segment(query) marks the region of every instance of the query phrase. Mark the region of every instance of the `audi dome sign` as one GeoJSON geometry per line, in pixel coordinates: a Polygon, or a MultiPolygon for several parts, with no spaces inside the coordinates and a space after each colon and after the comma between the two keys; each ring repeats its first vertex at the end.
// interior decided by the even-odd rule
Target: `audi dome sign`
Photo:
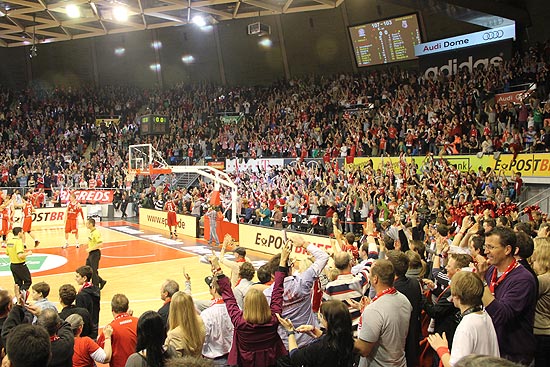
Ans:
{"type": "Polygon", "coordinates": [[[448,51],[468,47],[476,46],[509,39],[515,39],[515,25],[508,25],[503,27],[495,28],[463,35],[415,45],[415,55],[418,57],[430,54],[448,51]]]}

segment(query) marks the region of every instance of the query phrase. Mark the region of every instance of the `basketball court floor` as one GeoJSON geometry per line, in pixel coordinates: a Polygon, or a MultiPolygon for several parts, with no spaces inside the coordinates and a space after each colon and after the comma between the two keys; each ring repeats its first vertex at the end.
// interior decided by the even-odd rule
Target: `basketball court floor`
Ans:
{"type": "MultiPolygon", "coordinates": [[[[117,220],[97,223],[97,227],[103,237],[103,245],[99,273],[107,282],[101,293],[100,328],[113,319],[110,307],[110,302],[114,294],[123,293],[130,299],[130,308],[138,318],[146,310],[158,310],[164,302],[160,299],[160,288],[165,279],[175,279],[180,285],[180,289],[184,289],[184,271],[191,276],[193,298],[207,300],[210,296],[204,278],[210,274],[210,265],[204,261],[203,256],[211,254],[212,248],[202,239],[181,236],[176,240],[171,240],[168,231],[163,232],[128,221],[117,220]]],[[[33,234],[40,242],[39,247],[33,248],[31,239],[27,238],[28,248],[33,251],[33,255],[27,258],[27,263],[32,275],[33,283],[44,281],[50,285],[51,291],[48,299],[59,306],[58,290],[61,285],[71,283],[78,289],[75,279],[75,268],[85,264],[87,256],[86,245],[89,231],[85,227],[83,221],[78,219],[80,248],[76,248],[73,234],[69,237],[70,247],[66,249],[61,248],[65,241],[63,228],[33,230],[33,234]]],[[[13,279],[9,267],[9,260],[4,252],[0,257],[0,287],[13,293],[13,279]]],[[[266,262],[270,255],[250,251],[249,255],[256,268],[266,262]]],[[[226,257],[233,259],[231,251],[226,257]]],[[[219,254],[219,247],[213,249],[219,254]]]]}

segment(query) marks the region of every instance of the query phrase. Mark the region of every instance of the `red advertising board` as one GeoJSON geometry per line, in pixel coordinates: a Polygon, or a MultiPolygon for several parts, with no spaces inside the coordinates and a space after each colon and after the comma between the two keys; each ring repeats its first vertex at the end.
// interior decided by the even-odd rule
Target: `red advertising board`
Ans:
{"type": "Polygon", "coordinates": [[[69,194],[74,193],[78,202],[85,204],[85,203],[100,204],[108,204],[112,203],[114,194],[112,190],[103,190],[90,189],[86,190],[62,191],[61,194],[61,202],[65,203],[69,201],[69,194]]]}

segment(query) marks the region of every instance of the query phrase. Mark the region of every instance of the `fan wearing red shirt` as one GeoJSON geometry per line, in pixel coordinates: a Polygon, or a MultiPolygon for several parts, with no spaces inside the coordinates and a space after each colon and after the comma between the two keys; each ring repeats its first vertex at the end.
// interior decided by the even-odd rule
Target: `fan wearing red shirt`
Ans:
{"type": "Polygon", "coordinates": [[[170,238],[173,239],[177,238],[177,218],[176,211],[177,207],[171,195],[170,194],[169,199],[164,206],[164,210],[167,211],[167,224],[169,228],[170,234],[170,238]],[[174,230],[171,230],[173,226],[174,230]]]}
{"type": "Polygon", "coordinates": [[[69,234],[72,233],[75,235],[76,245],[75,243],[76,248],[79,248],[77,218],[79,213],[84,222],[84,217],[82,209],[79,202],[76,199],[76,195],[72,192],[69,197],[69,202],[67,206],[65,218],[65,236],[66,242],[63,248],[66,249],[69,245],[69,234]]]}
{"type": "Polygon", "coordinates": [[[34,213],[35,209],[30,199],[29,195],[24,195],[24,201],[22,210],[23,216],[23,222],[22,226],[23,234],[23,243],[26,244],[26,233],[30,236],[34,242],[34,247],[38,246],[40,242],[31,234],[32,218],[32,213],[34,213]]]}

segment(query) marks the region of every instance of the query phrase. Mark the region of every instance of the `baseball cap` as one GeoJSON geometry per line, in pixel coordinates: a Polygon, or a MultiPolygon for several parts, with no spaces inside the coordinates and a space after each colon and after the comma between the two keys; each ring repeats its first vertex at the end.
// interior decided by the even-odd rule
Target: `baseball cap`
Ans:
{"type": "Polygon", "coordinates": [[[211,276],[206,276],[204,280],[206,284],[210,287],[212,283],[213,279],[213,277],[211,276]]]}

